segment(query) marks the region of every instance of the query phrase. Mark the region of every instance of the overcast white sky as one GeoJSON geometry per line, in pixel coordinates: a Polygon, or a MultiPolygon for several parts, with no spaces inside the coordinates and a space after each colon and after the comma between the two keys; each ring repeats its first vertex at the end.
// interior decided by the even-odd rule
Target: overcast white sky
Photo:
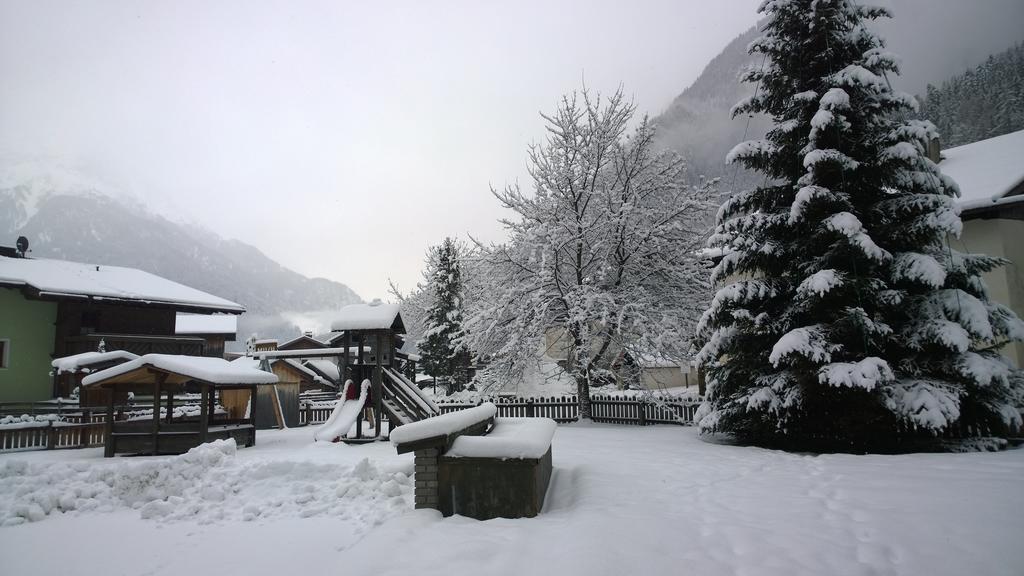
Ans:
{"type": "Polygon", "coordinates": [[[407,289],[417,281],[425,248],[448,235],[472,234],[489,240],[501,238],[498,206],[487,188],[518,180],[526,186],[525,147],[543,134],[538,111],[551,110],[560,95],[585,82],[597,90],[612,91],[621,81],[643,111],[659,113],[733,37],[755,23],[758,0],[658,0],[623,2],[568,1],[444,2],[67,1],[2,1],[0,11],[0,154],[51,157],[85,166],[95,175],[130,189],[154,209],[204,224],[225,236],[250,242],[283,264],[302,273],[344,281],[366,299],[384,295],[388,276],[407,289]]]}

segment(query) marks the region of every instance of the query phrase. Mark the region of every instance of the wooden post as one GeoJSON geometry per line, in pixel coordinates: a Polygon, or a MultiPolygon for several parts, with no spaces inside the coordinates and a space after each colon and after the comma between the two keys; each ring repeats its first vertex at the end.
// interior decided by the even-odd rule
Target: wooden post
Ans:
{"type": "Polygon", "coordinates": [[[167,410],[166,418],[166,422],[170,423],[172,419],[173,409],[173,390],[168,389],[168,396],[166,406],[166,412],[167,410]]]}
{"type": "Polygon", "coordinates": [[[46,433],[46,450],[52,450],[56,447],[57,437],[57,432],[54,426],[52,421],[49,421],[46,433]]]}
{"type": "Polygon", "coordinates": [[[82,412],[81,423],[87,424],[89,426],[81,430],[79,441],[79,445],[82,449],[89,445],[89,439],[92,429],[92,417],[91,410],[85,408],[82,412]]]}
{"type": "Polygon", "coordinates": [[[207,441],[209,424],[208,420],[209,410],[209,404],[210,388],[208,383],[202,383],[200,387],[201,389],[199,428],[199,437],[200,443],[204,443],[207,441]]]}
{"type": "MultiPolygon", "coordinates": [[[[374,428],[375,436],[380,436],[382,401],[383,374],[384,338],[384,333],[378,332],[376,338],[376,365],[374,371],[374,376],[372,384],[373,396],[372,400],[375,424],[374,428]]],[[[390,348],[388,351],[390,361],[392,355],[390,348]]],[[[393,336],[391,340],[393,343],[393,336]]]]}
{"type": "Polygon", "coordinates": [[[113,457],[115,452],[113,432],[114,410],[114,398],[117,392],[116,384],[113,389],[109,390],[106,414],[104,433],[104,457],[113,457]]]}
{"type": "Polygon", "coordinates": [[[210,384],[208,395],[209,395],[208,413],[207,411],[208,417],[207,421],[209,425],[211,423],[215,420],[216,394],[216,388],[210,384]]]}
{"type": "Polygon", "coordinates": [[[338,383],[339,391],[343,391],[344,385],[347,378],[346,374],[349,364],[349,355],[348,351],[351,346],[351,337],[350,332],[346,330],[342,342],[343,352],[340,357],[339,368],[340,380],[338,383]]]}
{"type": "Polygon", "coordinates": [[[535,403],[533,398],[528,398],[526,402],[526,416],[531,418],[535,416],[535,403]]]}
{"type": "Polygon", "coordinates": [[[157,375],[154,382],[153,405],[153,423],[152,429],[153,455],[159,454],[160,401],[161,391],[162,384],[166,381],[168,374],[162,372],[157,375]]]}

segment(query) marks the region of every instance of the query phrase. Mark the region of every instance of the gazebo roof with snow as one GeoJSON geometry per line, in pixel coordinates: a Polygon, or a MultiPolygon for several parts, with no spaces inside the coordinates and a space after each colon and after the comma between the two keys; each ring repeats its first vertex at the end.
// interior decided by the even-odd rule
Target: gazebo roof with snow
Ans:
{"type": "Polygon", "coordinates": [[[125,362],[134,360],[139,358],[137,354],[122,350],[115,350],[108,352],[100,352],[96,351],[86,352],[60,358],[54,359],[51,364],[58,374],[66,373],[89,372],[93,367],[110,363],[125,362]]]}
{"type": "Polygon", "coordinates": [[[371,330],[390,330],[396,334],[405,334],[406,332],[400,313],[400,306],[396,304],[388,304],[377,302],[367,304],[356,304],[343,307],[339,312],[337,317],[332,323],[331,328],[333,332],[371,330]]]}
{"type": "Polygon", "coordinates": [[[959,204],[963,212],[984,209],[1024,201],[1024,130],[944,150],[938,167],[958,184],[961,194],[959,204]]]}
{"type": "Polygon", "coordinates": [[[189,382],[196,382],[216,386],[272,384],[279,382],[275,374],[267,372],[242,364],[232,363],[220,358],[158,354],[147,354],[136,359],[89,375],[83,379],[82,384],[86,386],[107,386],[119,384],[145,385],[154,383],[163,378],[160,384],[183,384],[189,382]]]}

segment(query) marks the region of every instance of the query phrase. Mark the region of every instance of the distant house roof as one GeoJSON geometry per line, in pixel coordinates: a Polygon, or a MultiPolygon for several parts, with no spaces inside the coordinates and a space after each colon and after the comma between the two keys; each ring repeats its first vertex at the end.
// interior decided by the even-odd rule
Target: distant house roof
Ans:
{"type": "Polygon", "coordinates": [[[270,384],[279,382],[276,375],[240,363],[230,362],[219,358],[157,354],[147,354],[136,359],[86,376],[82,381],[85,386],[119,383],[139,384],[153,381],[155,372],[162,372],[171,376],[166,380],[170,383],[197,381],[218,385],[241,384],[270,384]]]}
{"type": "Polygon", "coordinates": [[[293,338],[278,345],[278,350],[304,349],[317,348],[327,348],[328,344],[325,342],[305,334],[293,338]]]}
{"type": "Polygon", "coordinates": [[[405,328],[400,315],[400,305],[375,302],[376,303],[349,305],[341,308],[336,319],[331,326],[332,331],[390,329],[399,334],[405,334],[405,328]]]}
{"type": "Polygon", "coordinates": [[[938,164],[942,172],[951,177],[959,185],[961,196],[959,203],[963,211],[1016,202],[1024,200],[1024,130],[941,151],[943,160],[938,164]]]}
{"type": "Polygon", "coordinates": [[[128,302],[139,305],[160,307],[191,311],[239,313],[246,311],[243,306],[227,300],[137,269],[114,266],[89,264],[60,260],[0,257],[0,286],[20,287],[28,297],[53,300],[84,299],[99,301],[128,302]]]}
{"type": "Polygon", "coordinates": [[[304,364],[309,368],[332,382],[337,382],[341,379],[339,366],[330,360],[322,359],[311,359],[305,361],[304,364]]]}
{"type": "Polygon", "coordinates": [[[176,318],[175,334],[237,334],[237,315],[215,314],[209,315],[199,314],[177,313],[176,318]]]}

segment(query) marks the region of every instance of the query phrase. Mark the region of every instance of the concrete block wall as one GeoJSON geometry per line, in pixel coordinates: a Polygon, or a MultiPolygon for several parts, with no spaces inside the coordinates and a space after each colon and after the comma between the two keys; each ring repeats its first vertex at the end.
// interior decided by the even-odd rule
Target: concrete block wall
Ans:
{"type": "Polygon", "coordinates": [[[414,451],[415,480],[414,493],[416,509],[424,508],[439,509],[438,471],[439,459],[440,454],[438,448],[428,448],[414,451]]]}

